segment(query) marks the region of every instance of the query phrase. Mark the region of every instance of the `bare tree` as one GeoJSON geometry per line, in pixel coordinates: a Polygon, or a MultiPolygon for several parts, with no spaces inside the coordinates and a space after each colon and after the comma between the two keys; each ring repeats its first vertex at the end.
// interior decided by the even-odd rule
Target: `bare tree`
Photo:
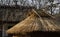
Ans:
{"type": "Polygon", "coordinates": [[[41,7],[41,3],[40,5],[41,0],[38,0],[39,4],[39,10],[41,7]]]}
{"type": "Polygon", "coordinates": [[[50,8],[51,10],[51,16],[53,13],[52,9],[54,0],[49,0],[49,1],[51,4],[50,8]]]}
{"type": "Polygon", "coordinates": [[[3,4],[3,0],[1,0],[1,4],[3,4]]]}
{"type": "Polygon", "coordinates": [[[8,6],[10,4],[10,0],[8,0],[8,6]]]}
{"type": "Polygon", "coordinates": [[[60,5],[59,7],[59,15],[60,13],[60,5]]]}
{"type": "Polygon", "coordinates": [[[23,4],[23,0],[20,0],[20,3],[23,4]]]}
{"type": "Polygon", "coordinates": [[[23,5],[25,5],[26,0],[23,0],[23,5]]]}
{"type": "Polygon", "coordinates": [[[13,0],[15,4],[16,6],[18,1],[17,0],[13,0]]]}
{"type": "Polygon", "coordinates": [[[32,5],[34,5],[34,0],[32,0],[32,5]]]}

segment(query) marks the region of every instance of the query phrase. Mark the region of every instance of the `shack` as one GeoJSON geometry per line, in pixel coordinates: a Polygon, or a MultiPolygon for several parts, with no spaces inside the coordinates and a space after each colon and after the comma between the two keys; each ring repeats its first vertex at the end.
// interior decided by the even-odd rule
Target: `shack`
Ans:
{"type": "MultiPolygon", "coordinates": [[[[41,17],[41,15],[39,15],[34,9],[30,12],[32,12],[32,14],[22,21],[17,24],[11,28],[7,30],[7,33],[12,35],[12,37],[51,37],[54,33],[53,34],[51,33],[48,34],[47,32],[55,32],[60,31],[60,27],[58,25],[54,24],[53,23],[55,22],[52,23],[53,20],[51,16],[50,18],[52,19],[49,19],[49,18],[45,16],[46,17],[41,17]]],[[[47,14],[45,13],[44,13],[45,15],[47,14]]],[[[56,35],[52,36],[54,37],[56,35]]],[[[59,36],[58,33],[57,35],[59,36]]],[[[50,16],[49,14],[48,16],[50,16]]]]}

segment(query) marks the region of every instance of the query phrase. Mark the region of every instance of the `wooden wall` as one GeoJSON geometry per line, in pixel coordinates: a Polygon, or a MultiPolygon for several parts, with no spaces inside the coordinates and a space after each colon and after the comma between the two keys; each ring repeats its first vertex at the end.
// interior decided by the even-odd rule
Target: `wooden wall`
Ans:
{"type": "Polygon", "coordinates": [[[23,11],[21,11],[18,9],[0,9],[0,22],[1,20],[4,21],[18,21],[24,18],[25,17],[27,16],[25,16],[27,12],[23,11]]]}

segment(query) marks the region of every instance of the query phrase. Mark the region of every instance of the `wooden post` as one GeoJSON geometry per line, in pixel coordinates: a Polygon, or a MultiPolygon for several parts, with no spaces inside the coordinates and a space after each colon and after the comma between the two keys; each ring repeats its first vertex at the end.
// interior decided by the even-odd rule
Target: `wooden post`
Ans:
{"type": "Polygon", "coordinates": [[[3,37],[7,36],[6,32],[7,26],[6,27],[7,24],[6,23],[2,25],[2,37],[3,37]]]}
{"type": "Polygon", "coordinates": [[[4,24],[2,27],[2,37],[4,37],[4,24]]]}

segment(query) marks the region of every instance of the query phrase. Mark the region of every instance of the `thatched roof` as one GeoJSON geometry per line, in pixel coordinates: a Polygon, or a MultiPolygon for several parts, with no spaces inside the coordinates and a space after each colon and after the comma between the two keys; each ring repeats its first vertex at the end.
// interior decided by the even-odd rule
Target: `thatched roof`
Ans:
{"type": "Polygon", "coordinates": [[[59,28],[57,25],[56,26],[52,20],[44,17],[44,18],[41,17],[37,14],[35,14],[37,12],[35,11],[34,10],[35,13],[33,14],[32,14],[24,20],[21,22],[20,22],[11,28],[7,30],[7,33],[12,34],[17,34],[30,32],[35,31],[59,31],[60,30],[60,26],[59,28]],[[38,15],[39,17],[36,16],[38,15]]]}
{"type": "Polygon", "coordinates": [[[16,33],[23,32],[27,32],[36,31],[40,29],[39,27],[40,25],[39,26],[40,22],[39,24],[40,21],[37,19],[39,18],[37,18],[33,15],[30,16],[23,21],[19,23],[7,31],[9,33],[16,33]],[[16,29],[17,29],[17,30],[16,31],[16,29]]]}

